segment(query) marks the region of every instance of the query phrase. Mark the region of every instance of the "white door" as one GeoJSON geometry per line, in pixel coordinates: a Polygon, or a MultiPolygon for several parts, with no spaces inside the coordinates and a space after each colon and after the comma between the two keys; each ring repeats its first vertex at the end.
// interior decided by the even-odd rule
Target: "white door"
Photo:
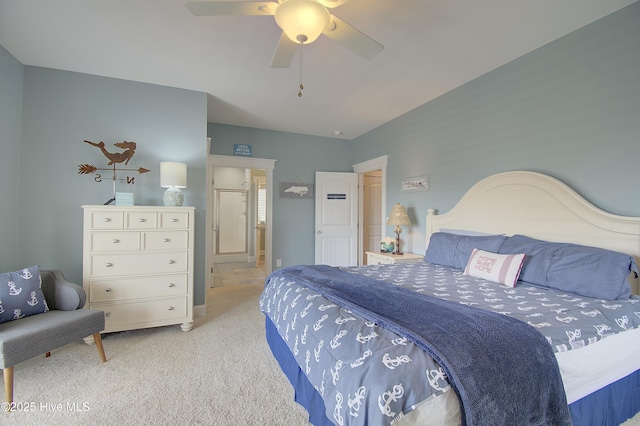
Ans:
{"type": "Polygon", "coordinates": [[[218,224],[216,228],[217,242],[216,253],[220,254],[241,253],[246,253],[247,237],[247,195],[245,190],[215,190],[217,194],[218,204],[217,216],[218,224]]]}
{"type": "Polygon", "coordinates": [[[358,215],[358,175],[354,173],[328,172],[316,172],[315,194],[316,204],[315,226],[316,230],[315,241],[315,263],[336,266],[350,266],[357,265],[358,235],[357,219],[358,215]]]}

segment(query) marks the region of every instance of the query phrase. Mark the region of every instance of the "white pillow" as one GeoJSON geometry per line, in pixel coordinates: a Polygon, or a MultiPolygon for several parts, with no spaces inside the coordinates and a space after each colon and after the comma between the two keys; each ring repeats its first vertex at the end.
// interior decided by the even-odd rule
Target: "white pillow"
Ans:
{"type": "Polygon", "coordinates": [[[498,254],[474,248],[464,271],[464,275],[469,275],[478,278],[480,278],[506,285],[510,287],[515,287],[523,264],[525,254],[498,254]]]}

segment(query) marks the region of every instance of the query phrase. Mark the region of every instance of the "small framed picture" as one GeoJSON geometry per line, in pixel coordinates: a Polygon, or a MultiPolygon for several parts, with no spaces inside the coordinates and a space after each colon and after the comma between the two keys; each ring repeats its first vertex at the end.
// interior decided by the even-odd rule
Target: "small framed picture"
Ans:
{"type": "Polygon", "coordinates": [[[280,185],[279,192],[280,198],[314,198],[314,184],[310,184],[298,182],[281,182],[280,185]]]}
{"type": "Polygon", "coordinates": [[[421,176],[402,179],[401,184],[401,192],[429,191],[429,176],[421,176]]]}

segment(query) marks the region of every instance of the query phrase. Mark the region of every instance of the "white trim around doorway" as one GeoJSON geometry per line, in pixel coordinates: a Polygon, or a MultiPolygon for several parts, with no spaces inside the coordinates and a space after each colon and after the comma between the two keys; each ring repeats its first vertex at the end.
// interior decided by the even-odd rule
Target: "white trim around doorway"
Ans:
{"type": "MultiPolygon", "coordinates": [[[[266,210],[267,222],[265,226],[265,275],[272,273],[272,241],[273,187],[273,172],[276,160],[250,157],[239,157],[208,154],[206,177],[207,181],[206,190],[207,202],[206,217],[205,266],[205,288],[209,288],[213,287],[212,271],[213,266],[212,257],[212,222],[213,212],[211,211],[213,192],[213,168],[217,166],[232,167],[251,169],[266,169],[266,210]]],[[[210,146],[210,138],[207,145],[210,146]]]]}
{"type": "MultiPolygon", "coordinates": [[[[381,218],[386,218],[386,175],[387,171],[388,155],[384,155],[376,158],[352,165],[353,171],[358,174],[358,183],[359,187],[358,194],[358,205],[362,207],[363,203],[364,174],[371,171],[378,170],[382,170],[381,218]]],[[[358,264],[363,266],[364,262],[362,251],[359,246],[358,255],[358,264]]],[[[362,243],[363,237],[363,227],[359,225],[358,236],[359,245],[362,243]]],[[[358,208],[358,223],[363,224],[363,212],[362,208],[358,208]]],[[[386,220],[382,220],[382,224],[381,235],[386,235],[386,220]]]]}

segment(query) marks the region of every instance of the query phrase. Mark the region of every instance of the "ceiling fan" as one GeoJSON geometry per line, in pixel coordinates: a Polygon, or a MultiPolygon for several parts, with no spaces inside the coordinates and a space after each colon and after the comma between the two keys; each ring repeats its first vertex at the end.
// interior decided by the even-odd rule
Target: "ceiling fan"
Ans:
{"type": "Polygon", "coordinates": [[[274,15],[276,23],[283,31],[271,63],[271,68],[288,68],[299,46],[313,42],[322,34],[343,45],[355,53],[366,59],[371,59],[383,50],[383,46],[355,28],[329,13],[328,9],[336,8],[350,0],[276,0],[272,1],[186,1],[186,7],[194,16],[247,15],[274,15]]]}

